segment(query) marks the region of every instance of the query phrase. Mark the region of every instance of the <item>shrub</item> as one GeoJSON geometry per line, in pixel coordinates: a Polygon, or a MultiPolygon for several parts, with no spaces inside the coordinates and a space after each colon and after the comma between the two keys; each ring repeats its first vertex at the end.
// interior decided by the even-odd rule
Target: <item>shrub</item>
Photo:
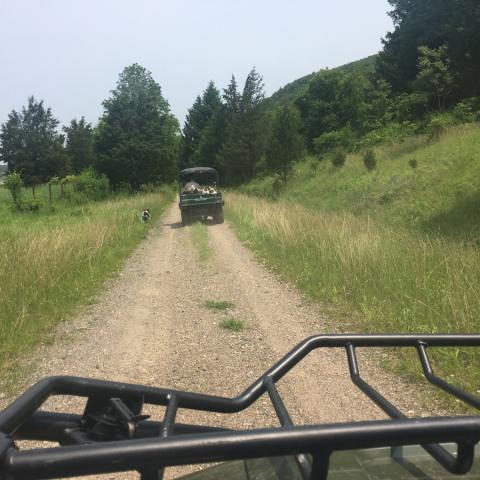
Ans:
{"type": "Polygon", "coordinates": [[[308,164],[311,171],[311,172],[315,172],[318,170],[320,163],[322,159],[320,157],[316,156],[313,156],[309,159],[308,164]]]}
{"type": "Polygon", "coordinates": [[[334,166],[339,168],[344,166],[346,161],[347,155],[345,151],[341,150],[336,150],[331,157],[331,161],[334,166]]]}
{"type": "Polygon", "coordinates": [[[377,158],[374,150],[370,149],[364,153],[363,157],[363,161],[365,166],[369,171],[373,171],[376,168],[377,164],[377,158]]]}
{"type": "Polygon", "coordinates": [[[433,115],[427,125],[427,132],[431,140],[438,140],[445,132],[447,128],[454,125],[458,123],[455,118],[453,114],[447,113],[433,115]]]}
{"type": "Polygon", "coordinates": [[[473,123],[475,120],[475,115],[473,111],[472,105],[468,102],[461,101],[453,108],[452,114],[455,119],[458,123],[473,123]]]}
{"type": "Polygon", "coordinates": [[[344,149],[349,150],[353,148],[356,139],[353,131],[349,125],[340,130],[338,130],[327,132],[314,139],[313,143],[314,145],[315,153],[322,154],[335,149],[344,149]]]}
{"type": "Polygon", "coordinates": [[[69,184],[74,184],[76,180],[76,179],[75,175],[67,175],[59,181],[61,188],[61,196],[64,197],[65,195],[65,186],[69,184]]]}
{"type": "Polygon", "coordinates": [[[413,158],[414,159],[410,159],[408,163],[409,163],[409,165],[412,169],[416,169],[418,165],[418,161],[417,160],[413,158]]]}
{"type": "Polygon", "coordinates": [[[480,122],[480,97],[472,97],[463,101],[463,103],[467,105],[467,107],[471,110],[473,119],[472,121],[476,122],[480,122]]]}
{"type": "Polygon", "coordinates": [[[429,102],[428,95],[424,93],[417,92],[409,94],[405,93],[395,96],[396,116],[401,122],[406,120],[414,122],[423,117],[428,111],[428,106],[429,102]]]}
{"type": "Polygon", "coordinates": [[[130,194],[132,193],[132,189],[131,185],[127,182],[125,182],[121,181],[114,185],[114,191],[119,194],[130,194]]]}
{"type": "Polygon", "coordinates": [[[281,192],[284,188],[284,183],[282,180],[281,176],[276,174],[259,179],[255,179],[246,185],[240,187],[239,190],[240,191],[247,194],[259,197],[272,199],[276,199],[281,192]]]}
{"type": "Polygon", "coordinates": [[[87,169],[82,172],[75,178],[74,185],[74,190],[81,197],[88,200],[101,200],[106,198],[109,193],[109,183],[108,179],[105,175],[97,173],[94,169],[87,169]]]}
{"type": "Polygon", "coordinates": [[[157,187],[153,184],[151,183],[141,184],[139,191],[143,193],[154,193],[157,189],[157,187]]]}
{"type": "Polygon", "coordinates": [[[401,123],[391,123],[381,128],[371,131],[364,136],[360,144],[363,147],[372,147],[381,144],[394,144],[399,143],[416,134],[418,127],[414,123],[408,122],[403,122],[401,123]]]}
{"type": "Polygon", "coordinates": [[[5,186],[10,192],[14,204],[17,209],[20,209],[21,205],[22,190],[23,186],[23,182],[21,176],[17,172],[13,172],[5,177],[5,186]]]}
{"type": "Polygon", "coordinates": [[[37,212],[39,211],[42,205],[42,204],[39,200],[34,197],[27,200],[21,200],[20,204],[17,208],[22,211],[26,211],[37,212]]]}

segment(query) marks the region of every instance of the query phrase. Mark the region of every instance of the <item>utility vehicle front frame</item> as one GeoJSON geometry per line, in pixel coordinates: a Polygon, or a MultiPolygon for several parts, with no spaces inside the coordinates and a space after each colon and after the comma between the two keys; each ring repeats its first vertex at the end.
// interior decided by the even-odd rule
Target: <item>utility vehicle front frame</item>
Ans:
{"type": "Polygon", "coordinates": [[[194,474],[196,479],[327,479],[375,479],[448,478],[452,475],[470,474],[469,478],[480,478],[478,467],[474,467],[475,446],[480,439],[480,415],[473,415],[426,418],[408,418],[361,377],[357,361],[356,350],[366,348],[411,348],[416,350],[426,379],[435,386],[475,409],[480,409],[480,398],[449,383],[434,374],[428,355],[429,348],[471,348],[480,346],[480,335],[317,335],[304,340],[254,382],[239,397],[229,398],[162,388],[74,377],[53,377],[42,380],[30,388],[0,414],[0,479],[5,480],[48,479],[133,470],[139,472],[143,480],[162,479],[164,469],[171,466],[226,461],[239,461],[194,474]],[[352,382],[391,419],[331,424],[294,425],[276,386],[277,382],[315,349],[339,348],[344,350],[352,382]],[[247,409],[264,394],[268,395],[279,419],[280,427],[237,431],[196,424],[180,424],[175,421],[178,410],[185,409],[231,414],[247,409]],[[64,412],[48,412],[39,410],[49,397],[54,395],[71,395],[87,398],[83,415],[64,412]],[[165,405],[164,419],[154,421],[141,413],[144,404],[165,405]],[[56,442],[61,446],[50,448],[19,448],[18,441],[23,439],[56,442]],[[389,468],[395,465],[396,471],[387,468],[381,447],[390,447],[389,468]],[[433,470],[424,471],[425,461],[429,457],[433,470]],[[439,444],[456,444],[456,454],[446,447],[439,444]],[[372,476],[361,476],[359,466],[372,476]],[[257,476],[249,475],[255,469],[260,469],[257,476]],[[419,449],[418,445],[426,453],[419,457],[419,449]],[[377,465],[372,459],[382,460],[377,465]]]}

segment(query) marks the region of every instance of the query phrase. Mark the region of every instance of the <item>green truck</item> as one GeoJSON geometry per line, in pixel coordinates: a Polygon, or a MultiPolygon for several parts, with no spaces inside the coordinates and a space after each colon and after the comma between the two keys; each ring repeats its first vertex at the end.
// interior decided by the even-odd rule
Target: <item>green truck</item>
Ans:
{"type": "Polygon", "coordinates": [[[181,213],[182,225],[187,225],[199,220],[205,220],[211,217],[215,223],[220,224],[224,222],[224,215],[223,211],[224,201],[219,188],[218,173],[214,168],[208,167],[196,167],[184,169],[180,172],[178,177],[179,185],[179,206],[181,213]]]}

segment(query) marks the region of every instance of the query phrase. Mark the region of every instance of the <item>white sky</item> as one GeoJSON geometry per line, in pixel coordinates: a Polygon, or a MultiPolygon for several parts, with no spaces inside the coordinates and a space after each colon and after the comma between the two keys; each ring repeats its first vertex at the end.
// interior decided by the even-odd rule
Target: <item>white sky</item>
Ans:
{"type": "Polygon", "coordinates": [[[129,0],[0,0],[0,123],[4,122],[12,109],[20,109],[32,94],[52,108],[54,114],[63,124],[83,115],[95,124],[102,112],[101,103],[115,86],[120,70],[136,61],[151,71],[181,124],[196,95],[213,79],[219,88],[225,87],[233,72],[241,85],[253,65],[263,75],[268,96],[292,80],[325,67],[333,67],[371,55],[381,49],[381,39],[393,25],[386,13],[389,8],[387,0],[236,0],[129,0]]]}

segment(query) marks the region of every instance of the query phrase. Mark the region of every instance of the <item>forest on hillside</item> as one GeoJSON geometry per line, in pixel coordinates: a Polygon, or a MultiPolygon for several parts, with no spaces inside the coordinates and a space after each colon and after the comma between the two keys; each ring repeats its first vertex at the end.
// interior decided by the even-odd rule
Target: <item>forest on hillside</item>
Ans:
{"type": "Polygon", "coordinates": [[[320,71],[302,78],[266,99],[262,75],[254,67],[241,85],[234,75],[228,85],[220,90],[212,80],[196,98],[181,130],[159,85],[144,67],[135,63],[125,68],[110,96],[103,102],[104,112],[96,125],[75,118],[59,132],[59,123],[51,109],[32,96],[23,108],[11,112],[0,129],[0,161],[5,162],[10,172],[19,175],[24,185],[34,185],[79,174],[87,169],[93,174],[107,179],[112,189],[138,191],[143,185],[168,183],[174,179],[179,168],[200,165],[217,167],[224,185],[238,185],[265,173],[278,173],[286,183],[293,164],[308,152],[341,167],[347,152],[367,150],[381,143],[393,143],[417,133],[436,135],[451,124],[480,120],[480,6],[476,0],[389,0],[394,28],[383,41],[383,49],[378,55],[337,69],[320,71]]]}
{"type": "Polygon", "coordinates": [[[406,0],[389,0],[392,7],[390,12],[395,28],[383,39],[384,48],[379,54],[332,70],[323,70],[297,80],[265,100],[262,79],[254,68],[248,76],[242,91],[234,78],[221,94],[212,81],[191,107],[183,131],[183,141],[180,161],[182,166],[205,164],[218,168],[227,184],[238,184],[266,173],[279,173],[285,182],[293,164],[307,153],[316,155],[321,159],[329,159],[341,168],[349,151],[366,151],[367,168],[375,168],[374,157],[368,164],[369,149],[379,144],[399,142],[409,136],[420,133],[438,136],[446,127],[458,123],[479,121],[480,116],[480,5],[474,1],[425,0],[421,2],[406,0]],[[255,94],[253,103],[251,94],[252,88],[255,94]]]}

